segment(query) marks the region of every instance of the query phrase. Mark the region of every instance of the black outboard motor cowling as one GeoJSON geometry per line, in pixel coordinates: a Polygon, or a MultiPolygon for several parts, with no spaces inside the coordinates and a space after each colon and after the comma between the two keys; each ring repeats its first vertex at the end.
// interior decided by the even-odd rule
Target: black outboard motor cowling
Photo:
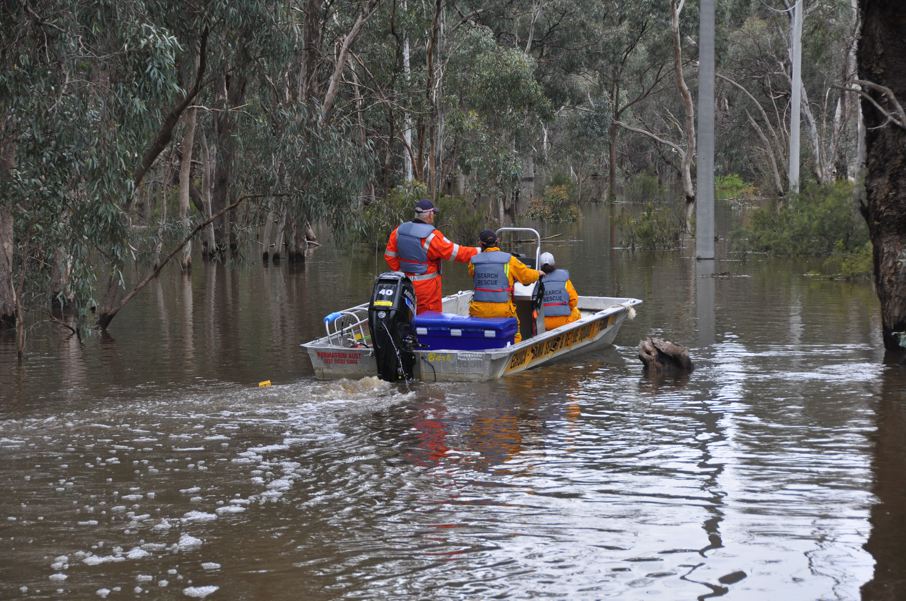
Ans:
{"type": "Polygon", "coordinates": [[[415,356],[413,351],[417,344],[412,321],[416,313],[416,299],[412,283],[402,272],[385,272],[378,276],[374,285],[368,313],[368,321],[379,377],[385,381],[412,380],[415,356]]]}

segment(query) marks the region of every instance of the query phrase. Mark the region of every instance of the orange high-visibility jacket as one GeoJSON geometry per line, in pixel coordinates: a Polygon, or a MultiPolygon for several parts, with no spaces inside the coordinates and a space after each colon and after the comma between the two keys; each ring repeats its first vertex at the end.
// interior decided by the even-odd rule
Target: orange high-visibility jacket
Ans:
{"type": "MultiPolygon", "coordinates": [[[[401,258],[410,261],[415,261],[417,257],[400,257],[398,248],[397,227],[390,235],[386,247],[384,258],[391,270],[404,272],[412,280],[416,296],[418,314],[428,311],[442,311],[442,294],[441,261],[455,261],[467,264],[472,257],[480,251],[477,247],[462,246],[449,240],[436,228],[427,236],[421,240],[422,248],[426,251],[428,264],[425,273],[421,274],[406,273],[405,269],[401,269],[401,258]]],[[[414,223],[424,223],[416,219],[414,223]]]]}

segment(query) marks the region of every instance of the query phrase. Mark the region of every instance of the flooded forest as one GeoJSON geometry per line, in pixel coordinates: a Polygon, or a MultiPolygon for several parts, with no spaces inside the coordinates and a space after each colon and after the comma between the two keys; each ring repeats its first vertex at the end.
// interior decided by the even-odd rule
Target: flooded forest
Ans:
{"type": "MultiPolygon", "coordinates": [[[[906,9],[893,0],[120,0],[24,0],[0,3],[0,485],[0,599],[643,599],[778,598],[883,601],[906,598],[906,447],[902,442],[906,421],[906,110],[906,9]],[[455,253],[484,244],[485,230],[501,232],[501,248],[534,271],[546,251],[577,290],[583,333],[614,327],[600,345],[557,356],[580,334],[546,338],[540,297],[516,325],[541,342],[517,354],[526,365],[543,350],[556,357],[524,371],[478,381],[448,381],[442,376],[494,353],[418,351],[416,378],[388,382],[375,375],[329,378],[302,345],[330,334],[339,310],[369,306],[376,279],[390,268],[389,236],[430,206],[434,226],[455,253]],[[670,340],[687,351],[694,368],[654,372],[639,361],[640,340],[670,340]],[[703,205],[713,219],[714,259],[700,255],[703,205]],[[620,318],[593,322],[610,302],[620,318]]],[[[478,294],[469,258],[446,263],[436,274],[444,295],[478,294]]],[[[364,321],[342,358],[368,354],[376,337],[364,321]]]]}

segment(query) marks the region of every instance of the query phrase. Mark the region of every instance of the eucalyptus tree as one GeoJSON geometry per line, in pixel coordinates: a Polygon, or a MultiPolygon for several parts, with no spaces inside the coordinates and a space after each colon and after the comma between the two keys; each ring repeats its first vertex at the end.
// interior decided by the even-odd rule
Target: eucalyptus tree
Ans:
{"type": "Polygon", "coordinates": [[[496,206],[498,218],[503,222],[505,214],[514,219],[513,194],[518,185],[520,171],[518,159],[519,134],[530,137],[532,127],[549,114],[550,105],[535,77],[535,61],[521,50],[500,46],[489,29],[481,26],[464,27],[452,51],[447,68],[448,93],[445,100],[450,134],[450,155],[460,169],[473,178],[479,189],[489,191],[488,201],[496,206]]]}
{"type": "Polygon", "coordinates": [[[66,271],[65,283],[54,291],[58,300],[67,300],[83,318],[92,304],[96,258],[119,266],[129,256],[128,223],[121,206],[134,191],[134,174],[140,158],[137,152],[156,125],[152,110],[176,89],[174,62],[180,45],[168,31],[156,25],[152,12],[160,6],[149,2],[123,2],[94,5],[62,1],[4,4],[4,22],[14,24],[3,44],[3,72],[0,95],[5,146],[12,155],[0,203],[14,214],[11,268],[3,275],[13,280],[20,355],[24,349],[24,313],[29,306],[45,307],[48,290],[52,290],[55,269],[66,271]]]}
{"type": "Polygon", "coordinates": [[[906,6],[895,0],[860,0],[861,32],[858,54],[859,84],[863,92],[862,103],[866,134],[865,197],[861,208],[867,222],[873,247],[874,280],[881,307],[883,344],[892,358],[902,358],[906,353],[906,269],[904,265],[906,242],[906,111],[903,104],[906,100],[906,39],[903,35],[901,24],[906,16],[906,6]]]}
{"type": "MultiPolygon", "coordinates": [[[[723,118],[726,131],[756,133],[752,143],[740,146],[736,135],[729,138],[722,151],[727,167],[766,182],[762,187],[775,195],[784,195],[787,173],[779,166],[787,162],[789,133],[788,117],[791,94],[790,37],[790,1],[769,3],[751,2],[726,34],[728,42],[717,77],[722,82],[723,118]]],[[[858,117],[852,94],[846,91],[854,77],[855,16],[848,0],[812,0],[805,3],[803,30],[803,63],[801,104],[806,145],[804,159],[812,180],[825,182],[844,177],[856,178],[855,162],[849,159],[856,156],[858,117]]]]}

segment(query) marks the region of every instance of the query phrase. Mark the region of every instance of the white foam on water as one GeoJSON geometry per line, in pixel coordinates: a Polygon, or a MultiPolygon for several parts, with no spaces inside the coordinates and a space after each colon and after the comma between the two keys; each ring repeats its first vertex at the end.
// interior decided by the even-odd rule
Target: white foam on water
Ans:
{"type": "Polygon", "coordinates": [[[111,590],[106,588],[101,588],[96,591],[97,595],[103,599],[107,598],[111,592],[111,590]]]}
{"type": "Polygon", "coordinates": [[[179,492],[185,494],[195,494],[200,492],[201,490],[202,489],[198,486],[194,486],[192,487],[183,489],[179,489],[179,492]]]}
{"type": "Polygon", "coordinates": [[[246,508],[241,506],[230,506],[226,506],[220,507],[215,510],[218,515],[235,514],[246,512],[246,508]]]}
{"type": "MultiPolygon", "coordinates": [[[[202,540],[185,533],[184,532],[181,536],[177,545],[178,550],[183,551],[191,550],[202,546],[203,542],[202,540]]],[[[171,573],[176,574],[175,570],[171,573]]]]}
{"type": "Polygon", "coordinates": [[[153,576],[144,574],[140,574],[136,576],[136,580],[139,582],[149,582],[153,580],[153,576]]]}
{"type": "Polygon", "coordinates": [[[267,484],[268,490],[275,491],[284,491],[289,490],[292,486],[292,479],[281,478],[273,480],[267,484]]]}
{"type": "Polygon", "coordinates": [[[65,581],[68,577],[68,575],[63,573],[55,573],[51,575],[50,574],[49,578],[51,581],[55,581],[60,582],[65,581]]]}
{"type": "Polygon", "coordinates": [[[89,555],[83,559],[83,563],[90,566],[94,566],[108,563],[112,563],[125,561],[125,557],[117,555],[100,556],[96,555],[89,555]]]}
{"type": "Polygon", "coordinates": [[[129,551],[126,555],[127,559],[134,560],[142,559],[151,555],[148,551],[140,547],[135,547],[129,551]]]}
{"type": "Polygon", "coordinates": [[[204,562],[200,565],[204,570],[211,571],[218,570],[221,568],[221,564],[214,562],[204,562]]]}
{"type": "Polygon", "coordinates": [[[194,586],[183,589],[183,594],[191,598],[195,598],[202,599],[217,591],[219,586],[210,585],[208,586],[194,586]]]}

